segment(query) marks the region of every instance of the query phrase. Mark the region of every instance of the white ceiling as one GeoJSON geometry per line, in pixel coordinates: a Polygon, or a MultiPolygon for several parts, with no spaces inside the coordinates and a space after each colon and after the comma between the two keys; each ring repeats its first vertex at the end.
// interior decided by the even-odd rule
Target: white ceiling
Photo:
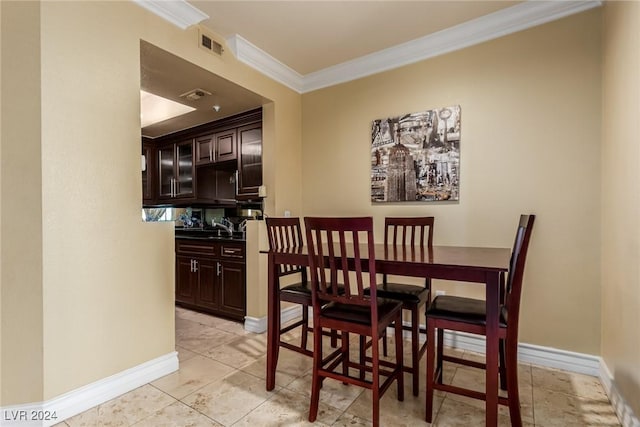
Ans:
{"type": "Polygon", "coordinates": [[[395,68],[463,48],[602,5],[600,0],[512,1],[403,1],[399,0],[323,1],[207,1],[191,0],[184,5],[203,14],[194,20],[224,36],[229,47],[239,60],[297,91],[303,93],[395,68]]]}
{"type": "Polygon", "coordinates": [[[519,1],[199,1],[189,0],[191,4],[210,17],[200,23],[227,38],[237,34],[300,74],[304,75],[428,35],[514,5],[519,1]]]}
{"type": "MultiPolygon", "coordinates": [[[[142,135],[150,138],[154,138],[202,124],[217,120],[254,109],[269,101],[256,94],[185,60],[145,41],[141,41],[140,46],[141,70],[141,89],[152,94],[195,108],[195,111],[143,127],[142,135]],[[196,100],[190,100],[181,95],[194,89],[200,89],[211,94],[196,100]],[[215,111],[212,107],[219,104],[221,111],[215,111]]],[[[149,114],[142,110],[142,115],[149,114]]]]}
{"type": "MultiPolygon", "coordinates": [[[[357,0],[345,1],[318,1],[296,0],[274,1],[132,0],[183,29],[196,24],[224,38],[228,49],[222,55],[235,55],[237,59],[298,92],[303,93],[395,68],[476,44],[602,5],[600,0],[516,1],[357,0]]],[[[249,109],[249,105],[260,106],[260,97],[191,64],[150,45],[146,55],[143,48],[143,89],[182,102],[176,95],[198,87],[213,92],[217,103],[223,105],[223,111],[213,119],[210,109],[214,99],[198,101],[198,112],[190,113],[179,119],[145,130],[151,136],[159,136],[168,132],[195,125],[197,121],[206,118],[212,120],[249,109]],[[173,75],[181,78],[172,82],[166,80],[173,75]],[[152,72],[157,66],[163,68],[163,72],[152,72]],[[219,83],[225,87],[223,93],[216,87],[219,83]],[[165,68],[179,68],[179,72],[165,68]]]]}

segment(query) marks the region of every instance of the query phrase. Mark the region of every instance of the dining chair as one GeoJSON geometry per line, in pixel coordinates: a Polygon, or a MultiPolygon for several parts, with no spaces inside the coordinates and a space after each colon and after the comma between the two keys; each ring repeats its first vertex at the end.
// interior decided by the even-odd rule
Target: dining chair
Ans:
{"type": "MultiPolygon", "coordinates": [[[[445,329],[486,336],[486,305],[484,300],[448,295],[439,295],[432,301],[427,310],[427,368],[426,421],[430,423],[432,419],[433,401],[433,393],[436,389],[487,401],[487,394],[442,383],[444,361],[486,370],[486,364],[443,354],[443,334],[445,329]],[[436,350],[436,330],[437,332],[437,355],[436,350]]],[[[512,251],[506,283],[502,280],[501,286],[499,330],[499,368],[501,388],[506,388],[507,397],[498,396],[498,403],[509,407],[511,426],[522,427],[517,374],[518,370],[517,350],[518,346],[518,326],[523,276],[528,248],[535,218],[535,215],[521,215],[512,251]]]]}
{"type": "MultiPolygon", "coordinates": [[[[310,331],[308,315],[308,309],[311,305],[311,289],[308,281],[306,267],[297,265],[280,264],[277,266],[278,314],[280,310],[281,301],[302,305],[302,319],[280,328],[277,338],[279,346],[311,357],[313,352],[307,349],[308,333],[310,331]],[[298,327],[301,327],[301,335],[300,346],[281,340],[282,335],[298,327]],[[299,280],[280,289],[280,278],[296,274],[299,275],[299,280]]],[[[299,217],[277,218],[269,217],[265,219],[270,250],[294,250],[303,246],[302,232],[299,217]]]]}
{"type": "MultiPolygon", "coordinates": [[[[412,374],[412,387],[414,396],[419,396],[419,370],[420,360],[426,351],[426,328],[420,328],[420,314],[422,309],[426,309],[426,304],[430,299],[431,291],[431,281],[427,277],[423,286],[404,283],[389,282],[386,274],[382,274],[383,283],[377,286],[377,297],[388,298],[402,301],[403,309],[409,311],[411,316],[411,323],[407,325],[403,324],[403,330],[410,331],[411,335],[411,353],[412,357],[410,366],[405,363],[404,371],[412,374]],[[421,331],[425,337],[424,343],[420,344],[420,335],[421,331]]],[[[418,248],[432,248],[433,239],[434,217],[385,217],[384,243],[388,250],[407,250],[414,251],[418,248]]],[[[383,344],[384,354],[387,354],[386,335],[383,344]]]]}
{"type": "Polygon", "coordinates": [[[397,398],[404,401],[402,340],[396,340],[395,363],[380,359],[378,343],[387,327],[394,324],[397,336],[401,334],[402,305],[400,301],[380,298],[376,294],[376,273],[373,222],[372,217],[352,218],[307,218],[305,223],[312,288],[313,318],[314,328],[339,330],[341,337],[341,347],[324,356],[322,334],[314,333],[314,347],[312,389],[309,416],[309,422],[315,422],[318,412],[320,389],[325,378],[330,378],[369,389],[372,393],[373,426],[379,426],[380,410],[380,399],[393,382],[397,382],[397,398]],[[349,350],[349,334],[359,335],[360,357],[358,361],[351,361],[349,350]],[[371,357],[363,358],[363,347],[369,338],[374,343],[371,347],[371,357]],[[337,293],[338,283],[344,285],[344,294],[337,293]],[[371,288],[370,294],[364,293],[367,287],[371,288]],[[370,373],[370,380],[365,376],[365,372],[370,373]],[[360,375],[356,375],[351,369],[355,369],[360,375]],[[386,378],[381,382],[381,376],[386,378]]]}

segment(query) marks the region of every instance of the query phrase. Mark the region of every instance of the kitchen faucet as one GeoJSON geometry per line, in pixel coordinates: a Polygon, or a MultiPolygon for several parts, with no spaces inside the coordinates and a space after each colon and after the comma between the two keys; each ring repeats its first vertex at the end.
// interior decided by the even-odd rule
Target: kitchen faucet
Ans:
{"type": "Polygon", "coordinates": [[[239,224],[238,229],[238,231],[242,232],[244,237],[245,235],[246,237],[246,231],[247,219],[245,219],[239,224]]]}
{"type": "Polygon", "coordinates": [[[213,218],[212,221],[212,227],[217,227],[221,228],[227,232],[229,236],[232,236],[234,227],[232,223],[228,220],[224,218],[218,223],[215,222],[215,218],[213,218]]]}

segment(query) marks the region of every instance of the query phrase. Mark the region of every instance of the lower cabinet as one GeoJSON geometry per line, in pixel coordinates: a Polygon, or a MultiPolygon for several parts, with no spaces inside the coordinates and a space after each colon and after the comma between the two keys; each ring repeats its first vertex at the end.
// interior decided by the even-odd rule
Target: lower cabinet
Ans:
{"type": "Polygon", "coordinates": [[[193,239],[176,239],[176,303],[186,307],[233,319],[243,321],[246,313],[245,252],[243,242],[219,242],[201,241],[193,239]]]}
{"type": "Polygon", "coordinates": [[[219,262],[220,279],[220,303],[219,308],[220,312],[230,317],[237,318],[243,320],[246,313],[245,263],[223,260],[219,262]]]}

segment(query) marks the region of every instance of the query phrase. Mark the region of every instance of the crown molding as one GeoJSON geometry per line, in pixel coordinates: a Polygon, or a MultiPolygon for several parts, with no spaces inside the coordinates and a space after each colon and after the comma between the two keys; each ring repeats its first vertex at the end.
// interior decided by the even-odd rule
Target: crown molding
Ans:
{"type": "Polygon", "coordinates": [[[146,9],[184,30],[190,26],[209,18],[209,16],[190,4],[185,0],[132,0],[137,4],[146,9]]]}
{"type": "Polygon", "coordinates": [[[233,53],[237,59],[271,78],[281,83],[299,93],[302,92],[304,85],[304,76],[300,74],[251,43],[238,34],[234,34],[226,39],[227,46],[233,53]]]}
{"type": "Polygon", "coordinates": [[[246,40],[237,34],[228,38],[227,42],[237,59],[275,80],[300,93],[304,93],[390,70],[497,38],[600,6],[603,2],[598,0],[576,1],[534,1],[530,0],[508,8],[408,42],[305,75],[301,75],[246,40]]]}

